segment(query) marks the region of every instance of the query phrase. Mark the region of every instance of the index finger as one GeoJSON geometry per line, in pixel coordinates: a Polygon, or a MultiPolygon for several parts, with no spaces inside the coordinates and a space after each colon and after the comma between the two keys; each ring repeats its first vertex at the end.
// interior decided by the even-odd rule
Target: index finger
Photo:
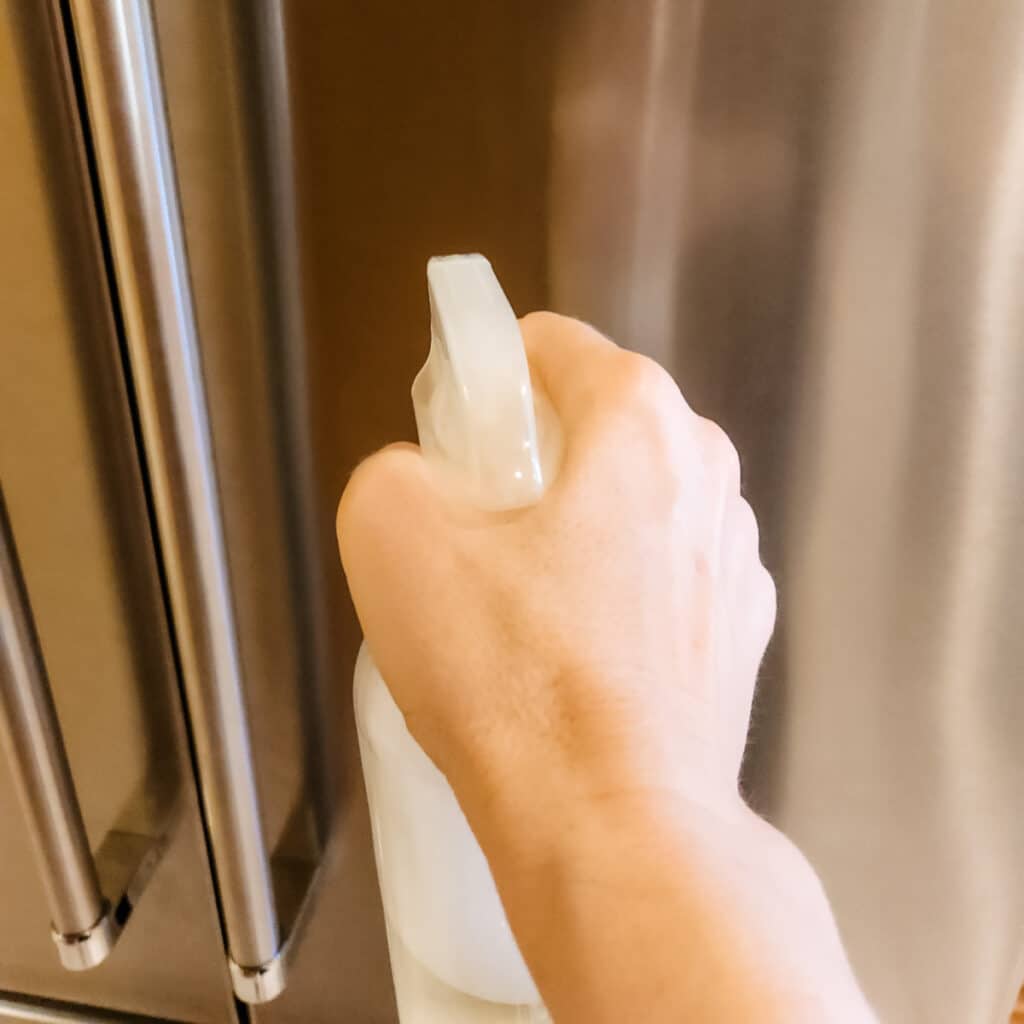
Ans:
{"type": "Polygon", "coordinates": [[[595,329],[580,321],[549,312],[534,312],[519,320],[531,374],[548,395],[562,423],[567,427],[592,413],[598,405],[598,397],[602,386],[614,372],[623,350],[595,329]]]}

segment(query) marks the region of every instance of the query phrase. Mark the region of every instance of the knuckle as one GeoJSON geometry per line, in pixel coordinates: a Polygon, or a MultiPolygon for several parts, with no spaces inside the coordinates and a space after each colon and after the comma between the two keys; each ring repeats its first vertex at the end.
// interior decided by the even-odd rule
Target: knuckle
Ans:
{"type": "Polygon", "coordinates": [[[756,516],[748,501],[742,497],[738,499],[737,522],[737,528],[746,547],[756,555],[759,549],[760,538],[758,525],[756,516]]]}
{"type": "Polygon", "coordinates": [[[728,481],[728,485],[738,491],[741,477],[741,467],[738,451],[726,432],[716,421],[701,417],[701,427],[708,464],[710,468],[723,476],[728,481]]]}
{"type": "Polygon", "coordinates": [[[679,390],[671,376],[654,360],[641,354],[632,352],[623,352],[619,361],[618,371],[621,395],[627,401],[641,405],[674,408],[683,404],[679,390]]]}
{"type": "Polygon", "coordinates": [[[351,526],[373,521],[382,501],[386,501],[388,492],[394,489],[402,472],[402,462],[406,454],[392,445],[364,459],[353,471],[339,501],[336,518],[336,528],[339,536],[351,526]]]}
{"type": "Polygon", "coordinates": [[[529,313],[520,318],[520,328],[523,333],[536,333],[542,335],[557,329],[565,324],[565,318],[558,314],[544,310],[537,310],[529,313]]]}
{"type": "Polygon", "coordinates": [[[615,347],[613,342],[598,329],[585,320],[547,310],[533,310],[519,319],[520,331],[526,333],[548,334],[557,332],[562,333],[568,332],[593,338],[615,347]]]}
{"type": "Polygon", "coordinates": [[[757,596],[757,604],[760,610],[765,629],[770,633],[776,621],[778,598],[776,585],[772,576],[762,563],[758,563],[754,585],[757,596]]]}
{"type": "Polygon", "coordinates": [[[615,370],[614,393],[619,412],[652,440],[665,442],[674,437],[681,427],[687,408],[680,392],[672,377],[651,358],[634,353],[624,351],[615,370]]]}
{"type": "Polygon", "coordinates": [[[652,506],[667,512],[675,507],[698,452],[692,431],[692,415],[672,377],[654,361],[642,355],[622,350],[608,364],[596,425],[610,449],[621,453],[615,463],[619,490],[631,500],[652,502],[652,506]]]}
{"type": "Polygon", "coordinates": [[[366,465],[368,460],[358,465],[350,477],[341,495],[336,514],[336,531],[339,537],[344,536],[352,525],[363,518],[363,510],[367,505],[372,503],[371,496],[375,487],[374,470],[366,465]]]}

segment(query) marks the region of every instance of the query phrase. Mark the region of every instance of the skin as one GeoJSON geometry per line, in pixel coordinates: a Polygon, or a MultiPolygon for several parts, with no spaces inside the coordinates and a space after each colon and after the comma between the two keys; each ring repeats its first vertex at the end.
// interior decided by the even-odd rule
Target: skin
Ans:
{"type": "Polygon", "coordinates": [[[469,506],[411,444],[388,447],[365,461],[352,476],[337,513],[341,557],[367,643],[412,733],[450,782],[491,867],[514,934],[555,1022],[696,1021],[862,1022],[874,1019],[850,971],[827,900],[810,864],[784,836],[750,811],[739,795],[738,778],[758,666],[775,622],[775,588],[759,557],[756,519],[740,492],[739,457],[721,428],[691,411],[672,379],[647,358],[623,350],[582,323],[542,312],[520,321],[535,386],[546,390],[562,424],[566,441],[559,474],[538,505],[511,513],[487,513],[469,506]]]}

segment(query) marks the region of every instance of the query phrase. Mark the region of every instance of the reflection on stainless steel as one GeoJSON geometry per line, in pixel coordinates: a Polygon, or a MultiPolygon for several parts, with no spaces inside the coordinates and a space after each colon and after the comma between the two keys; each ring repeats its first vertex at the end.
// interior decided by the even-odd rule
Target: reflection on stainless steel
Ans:
{"type": "MultiPolygon", "coordinates": [[[[341,714],[349,714],[350,668],[334,654],[338,606],[325,600],[326,582],[337,598],[336,557],[331,525],[333,481],[319,482],[325,469],[333,479],[335,468],[310,438],[317,369],[307,339],[304,270],[299,265],[292,189],[295,160],[290,97],[286,91],[286,37],[280,33],[284,6],[270,2],[221,6],[201,0],[174,0],[154,5],[215,456],[252,737],[267,843],[274,848],[275,869],[309,856],[322,841],[332,790],[362,795],[362,784],[352,771],[355,747],[341,714]]],[[[288,989],[265,1013],[287,1016],[332,975],[332,1002],[326,1012],[340,1019],[377,1020],[393,1014],[382,922],[365,817],[346,806],[334,819],[333,857],[317,903],[303,948],[329,934],[330,962],[323,970],[305,954],[298,958],[288,989]]],[[[287,874],[274,877],[278,895],[287,887],[287,874]]]]}
{"type": "Polygon", "coordinates": [[[815,287],[807,318],[816,347],[802,374],[803,409],[794,434],[791,501],[802,513],[787,524],[790,617],[788,698],[776,799],[780,821],[820,867],[857,965],[886,1017],[943,1021],[1006,1019],[1021,978],[1024,824],[1019,812],[1024,651],[1015,596],[1024,573],[1024,468],[1017,436],[1024,424],[1024,198],[1024,106],[1024,8],[988,0],[975,5],[868,5],[851,13],[841,54],[845,71],[826,148],[831,173],[824,188],[815,287]],[[843,794],[829,806],[824,793],[843,794]]]}
{"type": "Polygon", "coordinates": [[[129,1015],[101,1010],[95,1008],[40,1000],[34,1000],[3,993],[0,997],[0,1022],[27,1022],[31,1024],[148,1024],[166,1024],[166,1022],[136,1014],[129,1015]]]}
{"type": "Polygon", "coordinates": [[[602,0],[579,6],[568,18],[556,67],[552,103],[551,191],[547,208],[550,293],[558,307],[592,317],[600,314],[600,326],[611,336],[641,348],[668,368],[674,369],[678,318],[683,314],[683,260],[694,213],[686,205],[686,182],[693,142],[691,123],[701,61],[703,0],[647,2],[639,18],[637,6],[602,0]]]}
{"type": "Polygon", "coordinates": [[[612,45],[612,4],[581,4],[562,72],[568,89],[556,120],[555,179],[564,183],[551,210],[554,252],[552,305],[581,313],[626,343],[654,354],[673,370],[696,409],[719,420],[739,443],[749,495],[762,523],[763,556],[780,584],[781,621],[762,679],[746,773],[753,799],[805,849],[823,877],[856,968],[884,1019],[926,1021],[1005,1020],[1021,980],[1024,826],[1019,814],[1024,653],[1015,591],[1024,575],[1024,465],[1015,436],[1024,424],[1024,9],[1011,1],[820,4],[791,0],[781,5],[703,4],[695,33],[681,3],[632,5],[613,36],[637,40],[627,54],[612,45]],[[646,85],[663,48],[681,59],[668,96],[646,85]],[[666,252],[677,265],[674,285],[653,287],[643,258],[665,265],[666,252]],[[661,212],[667,214],[638,263],[636,228],[661,212]],[[638,95],[627,120],[615,108],[638,95]],[[652,185],[651,166],[673,172],[652,185]],[[669,35],[651,43],[659,17],[669,35]]]}
{"type": "MultiPolygon", "coordinates": [[[[570,5],[489,5],[485,16],[457,3],[444,25],[417,8],[396,19],[367,5],[284,5],[314,453],[322,551],[330,558],[330,510],[353,464],[375,446],[411,434],[404,386],[424,352],[422,263],[434,251],[487,251],[520,310],[547,305],[582,317],[669,366],[697,410],[719,420],[739,443],[747,491],[763,522],[763,556],[780,583],[781,625],[764,668],[746,773],[752,800],[800,841],[823,876],[856,967],[883,1018],[930,1021],[1000,1018],[1018,986],[1024,892],[1014,869],[1024,851],[1024,824],[1012,813],[1011,786],[1020,776],[1022,642],[1013,626],[1012,581],[1024,575],[1020,513],[1024,483],[1011,432],[1024,422],[1021,307],[1021,144],[1024,12],[1013,0],[892,4],[794,0],[767,5],[691,0],[591,1],[570,5]]],[[[347,996],[304,983],[265,1013],[268,1020],[317,1016],[347,996]]],[[[326,977],[337,929],[318,919],[295,975],[326,977]]],[[[354,656],[356,631],[337,584],[335,657],[354,656]]],[[[322,917],[344,914],[338,880],[324,891],[322,917]]]]}
{"type": "Polygon", "coordinates": [[[118,5],[83,0],[72,5],[120,295],[150,463],[199,768],[233,971],[243,982],[236,995],[257,1001],[275,998],[284,983],[289,944],[282,943],[268,851],[263,833],[244,698],[234,613],[200,357],[149,3],[118,5]]]}
{"type": "Polygon", "coordinates": [[[304,942],[280,998],[252,1013],[267,1024],[324,1019],[393,1020],[386,953],[346,694],[359,634],[334,557],[333,507],[352,466],[375,446],[412,434],[407,386],[427,347],[422,267],[433,252],[486,251],[519,310],[545,306],[583,317],[671,368],[694,406],[728,428],[743,455],[745,488],[762,521],[763,557],[779,581],[781,622],[763,671],[745,780],[752,799],[802,845],[822,875],[857,970],[883,1018],[934,1023],[1005,1019],[1020,981],[1024,819],[1015,814],[1024,726],[1024,642],[1016,592],[1024,572],[1024,466],[1015,437],[1024,422],[1024,8],[1015,0],[836,0],[750,4],[735,0],[586,0],[564,5],[454,0],[439,19],[435,8],[326,2],[154,0],[179,191],[173,186],[151,54],[132,50],[147,4],[73,0],[141,406],[233,959],[256,970],[233,969],[238,990],[256,1000],[277,985],[271,892],[294,912],[307,888],[305,832],[335,832],[304,942]],[[325,748],[338,752],[340,813],[329,823],[321,780],[325,748]],[[186,406],[159,399],[172,368],[186,406]],[[183,270],[177,196],[193,281],[183,270]],[[194,459],[178,457],[191,423],[194,459]],[[266,850],[288,871],[272,880],[266,850]],[[186,349],[162,349],[180,330],[186,349]],[[194,536],[194,511],[212,531],[194,536]]]}
{"type": "Polygon", "coordinates": [[[117,6],[82,2],[73,7],[106,206],[110,219],[118,278],[146,436],[150,439],[155,493],[163,531],[175,613],[211,833],[233,957],[254,966],[277,956],[279,939],[269,873],[269,858],[263,844],[234,634],[233,611],[226,575],[214,468],[210,452],[201,371],[195,340],[188,278],[180,229],[147,3],[117,6]]]}
{"type": "MultiPolygon", "coordinates": [[[[291,631],[277,629],[277,646],[290,646],[295,652],[294,676],[299,682],[292,697],[297,711],[296,737],[302,769],[292,804],[308,806],[311,846],[322,847],[328,838],[335,782],[323,719],[327,665],[328,608],[325,599],[325,577],[329,572],[318,543],[314,455],[310,435],[305,312],[299,255],[294,186],[294,132],[288,87],[289,73],[283,10],[279,0],[260,0],[256,3],[236,5],[226,30],[234,38],[230,54],[237,62],[243,91],[239,103],[250,137],[248,161],[238,172],[252,177],[247,213],[257,231],[251,255],[257,270],[244,290],[245,300],[263,314],[264,336],[250,356],[265,361],[271,413],[270,425],[277,446],[275,485],[282,508],[282,526],[260,538],[263,546],[281,545],[286,589],[283,609],[294,622],[291,631]]],[[[235,550],[231,555],[234,586],[262,590],[267,579],[263,563],[247,580],[235,550]]],[[[235,384],[232,389],[248,420],[251,415],[252,398],[235,384]]],[[[214,296],[205,288],[198,301],[200,322],[214,296]]],[[[222,258],[226,253],[222,244],[210,247],[222,258]]]]}
{"type": "Polygon", "coordinates": [[[62,965],[69,970],[86,970],[99,965],[105,960],[113,948],[121,929],[115,920],[112,908],[108,902],[104,901],[101,916],[88,928],[80,932],[68,933],[53,929],[52,936],[62,965]]]}
{"type": "MultiPolygon", "coordinates": [[[[110,918],[110,906],[103,899],[77,799],[37,637],[31,617],[4,502],[0,492],[0,673],[0,726],[35,846],[50,904],[55,939],[60,946],[74,946],[81,952],[87,941],[76,938],[87,934],[98,938],[105,933],[100,924],[110,918]]],[[[104,958],[110,947],[108,942],[101,952],[84,956],[80,967],[92,966],[104,958]]]]}
{"type": "MultiPolygon", "coordinates": [[[[47,927],[47,901],[6,758],[0,761],[0,989],[93,1006],[115,1007],[129,1015],[222,1024],[236,1019],[190,765],[181,707],[111,300],[73,83],[74,54],[69,54],[57,5],[0,0],[0,111],[5,149],[0,165],[0,217],[9,233],[0,253],[0,474],[26,590],[93,859],[116,922],[132,914],[114,949],[98,970],[68,971],[61,966],[47,927]]],[[[90,948],[61,943],[64,955],[90,948]]]]}
{"type": "Polygon", "coordinates": [[[95,861],[91,853],[30,608],[3,495],[0,490],[0,723],[0,732],[7,747],[50,904],[53,939],[62,965],[72,972],[96,967],[107,958],[138,902],[163,852],[169,821],[163,819],[153,835],[116,825],[103,840],[95,861]],[[104,898],[100,880],[113,883],[113,899],[104,898]]]}

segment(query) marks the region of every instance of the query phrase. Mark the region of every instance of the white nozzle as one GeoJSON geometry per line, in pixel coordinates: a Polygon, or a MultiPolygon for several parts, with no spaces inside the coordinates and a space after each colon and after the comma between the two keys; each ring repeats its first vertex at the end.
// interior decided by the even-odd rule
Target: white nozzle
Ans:
{"type": "MultiPolygon", "coordinates": [[[[528,365],[517,319],[487,259],[478,254],[431,258],[427,270],[431,315],[431,347],[428,359],[413,383],[412,396],[421,447],[428,458],[438,459],[455,471],[469,489],[473,502],[488,508],[512,509],[537,502],[545,488],[551,459],[542,456],[528,365]]],[[[551,424],[545,403],[537,409],[542,418],[543,443],[549,450],[557,439],[557,428],[551,424]]]]}

